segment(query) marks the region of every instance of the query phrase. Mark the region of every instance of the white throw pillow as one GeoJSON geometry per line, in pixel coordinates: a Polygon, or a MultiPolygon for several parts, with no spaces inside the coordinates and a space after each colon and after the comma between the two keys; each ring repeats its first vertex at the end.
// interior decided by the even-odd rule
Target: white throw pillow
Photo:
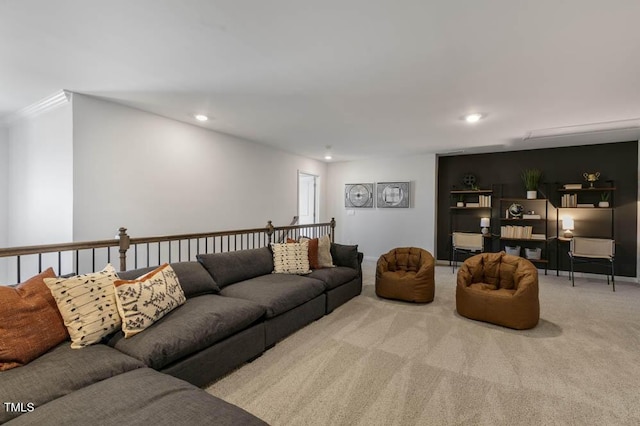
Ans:
{"type": "Polygon", "coordinates": [[[70,336],[72,348],[81,348],[101,341],[106,336],[118,330],[121,325],[121,319],[117,309],[113,284],[118,277],[112,265],[108,264],[102,271],[65,278],[45,278],[44,281],[51,291],[70,336]]]}
{"type": "Polygon", "coordinates": [[[274,266],[274,273],[295,274],[307,274],[311,272],[309,265],[308,254],[308,241],[297,243],[284,243],[280,244],[276,243],[271,244],[273,254],[274,266]]]}

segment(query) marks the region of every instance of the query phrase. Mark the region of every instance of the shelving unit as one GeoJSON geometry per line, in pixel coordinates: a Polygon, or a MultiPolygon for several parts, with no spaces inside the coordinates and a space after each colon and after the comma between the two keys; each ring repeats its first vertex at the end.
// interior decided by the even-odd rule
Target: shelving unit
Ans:
{"type": "Polygon", "coordinates": [[[548,271],[549,255],[549,239],[558,232],[550,227],[550,223],[557,223],[555,207],[545,198],[532,199],[520,198],[500,198],[500,217],[500,250],[511,251],[506,249],[513,243],[522,246],[517,254],[535,263],[545,267],[545,275],[548,271]],[[522,216],[514,216],[508,213],[509,209],[513,204],[524,206],[522,216]],[[527,256],[528,251],[540,249],[540,257],[527,256]]]}
{"type": "Polygon", "coordinates": [[[479,223],[481,217],[491,217],[493,189],[481,189],[479,190],[454,190],[450,191],[451,196],[450,215],[450,233],[455,232],[478,232],[480,228],[479,223]],[[472,220],[478,220],[474,223],[472,220]]]}
{"type": "Polygon", "coordinates": [[[503,196],[503,185],[493,184],[490,189],[468,190],[450,190],[449,221],[449,241],[453,232],[480,233],[480,219],[487,216],[491,221],[490,232],[485,236],[484,251],[506,251],[507,247],[520,246],[519,255],[529,260],[541,268],[548,274],[549,266],[556,270],[557,274],[568,265],[567,246],[570,240],[563,237],[562,217],[569,214],[575,221],[574,235],[587,237],[614,238],[614,197],[616,189],[612,181],[606,181],[603,186],[597,186],[593,188],[565,188],[560,184],[544,184],[544,190],[537,191],[545,198],[531,199],[503,196]],[[523,216],[519,217],[507,216],[506,211],[513,203],[523,205],[523,216]],[[609,207],[597,207],[603,193],[607,195],[609,207]],[[574,202],[572,207],[563,206],[562,201],[568,199],[568,194],[574,202]],[[540,257],[532,256],[531,250],[540,249],[540,257]],[[533,213],[527,218],[526,213],[533,213]],[[550,193],[553,199],[547,198],[550,193]]]}
{"type": "MultiPolygon", "coordinates": [[[[610,207],[613,211],[616,248],[615,269],[616,277],[637,277],[640,272],[640,248],[638,244],[640,233],[638,193],[638,141],[627,142],[577,145],[572,146],[485,153],[466,153],[437,156],[437,186],[435,251],[434,255],[441,263],[449,259],[451,219],[455,220],[457,229],[469,226],[469,231],[480,232],[479,217],[489,213],[475,209],[451,209],[456,200],[451,194],[451,190],[469,190],[471,183],[466,180],[466,175],[473,174],[477,178],[474,183],[481,189],[493,189],[491,217],[492,239],[485,239],[485,251],[498,252],[505,241],[500,240],[500,219],[505,213],[499,206],[500,198],[526,198],[526,191],[521,176],[524,169],[537,168],[544,172],[537,196],[548,199],[553,205],[551,209],[560,208],[560,217],[565,213],[575,217],[575,236],[587,236],[584,230],[598,230],[607,235],[611,234],[611,212],[599,207],[563,209],[560,203],[562,195],[570,193],[577,195],[578,202],[582,204],[591,203],[595,205],[600,201],[600,188],[614,186],[609,199],[610,207]],[[601,174],[594,183],[596,191],[586,189],[591,184],[584,178],[584,172],[601,174]],[[570,183],[581,185],[580,191],[557,191],[570,183]]],[[[568,241],[556,245],[555,235],[563,236],[563,229],[556,230],[559,222],[554,215],[549,222],[548,261],[548,274],[552,274],[557,267],[556,256],[557,247],[561,247],[560,275],[566,276],[570,269],[568,241]]],[[[600,271],[591,271],[588,265],[579,265],[577,271],[596,274],[600,271]]],[[[539,273],[543,276],[543,265],[539,263],[539,273]]],[[[509,241],[507,245],[518,245],[509,241]]]]}
{"type": "Polygon", "coordinates": [[[567,212],[571,212],[580,209],[606,211],[610,211],[610,232],[608,236],[613,239],[614,231],[614,196],[616,188],[610,179],[606,186],[589,188],[580,188],[573,189],[559,188],[560,200],[557,207],[567,212]],[[603,198],[603,194],[606,194],[608,206],[601,206],[601,202],[603,198]],[[569,197],[568,201],[575,200],[575,202],[567,203],[565,197],[569,197]]]}
{"type": "Polygon", "coordinates": [[[557,222],[557,255],[556,260],[558,272],[563,267],[567,267],[568,261],[568,245],[571,239],[562,237],[562,218],[569,215],[574,221],[573,236],[615,239],[615,202],[614,197],[616,189],[613,180],[607,180],[603,186],[598,186],[582,188],[565,188],[558,184],[557,192],[559,196],[557,222]],[[607,194],[608,207],[600,207],[600,202],[603,198],[602,194],[607,194]],[[564,201],[569,198],[576,201],[568,205],[564,201]]]}
{"type": "MultiPolygon", "coordinates": [[[[480,233],[480,218],[487,217],[493,220],[492,213],[493,207],[493,189],[484,189],[470,190],[450,190],[450,196],[449,219],[449,241],[453,232],[461,232],[480,233]],[[461,203],[464,205],[457,205],[461,203]]],[[[491,238],[491,233],[485,236],[485,241],[491,238]]],[[[451,259],[452,245],[449,243],[450,254],[449,257],[451,259]]]]}

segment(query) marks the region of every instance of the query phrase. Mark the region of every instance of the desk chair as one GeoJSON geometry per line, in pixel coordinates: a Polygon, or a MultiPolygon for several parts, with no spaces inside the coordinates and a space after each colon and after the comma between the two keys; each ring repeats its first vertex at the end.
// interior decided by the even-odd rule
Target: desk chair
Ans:
{"type": "Polygon", "coordinates": [[[454,273],[457,266],[457,253],[459,252],[469,254],[475,254],[483,252],[483,235],[479,233],[473,233],[453,232],[452,237],[452,257],[451,261],[452,265],[452,273],[454,273]]]}
{"type": "MultiPolygon", "coordinates": [[[[571,274],[572,286],[574,286],[574,262],[593,263],[599,263],[608,265],[610,269],[611,280],[613,291],[615,291],[614,264],[615,250],[615,241],[611,239],[573,237],[570,243],[570,250],[568,253],[571,263],[571,274]]],[[[609,286],[609,274],[607,274],[607,283],[609,286]]]]}

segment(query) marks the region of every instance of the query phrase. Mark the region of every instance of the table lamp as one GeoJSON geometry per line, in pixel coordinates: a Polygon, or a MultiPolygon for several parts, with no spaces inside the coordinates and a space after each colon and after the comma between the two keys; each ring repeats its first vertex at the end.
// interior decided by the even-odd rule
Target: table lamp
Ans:
{"type": "Polygon", "coordinates": [[[489,235],[490,218],[486,217],[482,217],[480,221],[481,230],[482,234],[486,236],[489,235]]]}
{"type": "Polygon", "coordinates": [[[574,226],[575,226],[573,217],[565,216],[562,219],[562,227],[564,231],[564,237],[567,238],[572,238],[573,236],[572,232],[570,231],[574,230],[574,226]]]}

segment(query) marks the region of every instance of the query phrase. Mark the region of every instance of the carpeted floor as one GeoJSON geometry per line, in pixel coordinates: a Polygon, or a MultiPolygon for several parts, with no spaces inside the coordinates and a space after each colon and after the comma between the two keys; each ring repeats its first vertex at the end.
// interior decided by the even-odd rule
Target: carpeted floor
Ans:
{"type": "Polygon", "coordinates": [[[374,294],[373,263],[364,262],[365,285],[362,295],[284,340],[255,360],[210,386],[209,392],[254,414],[273,425],[550,425],[640,425],[640,287],[633,283],[616,282],[616,293],[604,281],[580,278],[573,289],[567,277],[540,276],[541,321],[536,328],[526,331],[516,331],[459,317],[455,310],[455,277],[447,267],[436,267],[436,298],[431,304],[419,305],[378,299],[374,294]]]}

